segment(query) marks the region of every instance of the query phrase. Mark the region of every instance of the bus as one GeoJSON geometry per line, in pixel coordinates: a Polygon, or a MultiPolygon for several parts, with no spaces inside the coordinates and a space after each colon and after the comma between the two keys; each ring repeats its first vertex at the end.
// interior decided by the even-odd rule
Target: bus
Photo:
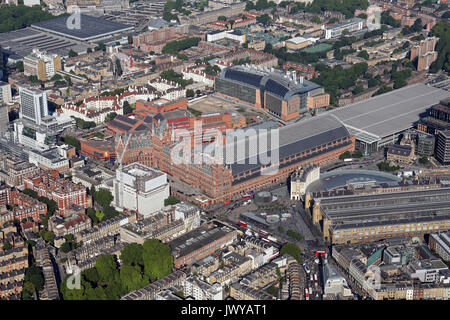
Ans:
{"type": "Polygon", "coordinates": [[[238,223],[238,227],[239,226],[246,229],[247,227],[248,229],[248,224],[242,221],[238,221],[237,225],[238,223]]]}
{"type": "Polygon", "coordinates": [[[261,236],[266,238],[266,236],[267,238],[269,234],[267,234],[269,233],[263,230],[261,228],[258,233],[260,234],[258,235],[262,235],[261,236]]]}

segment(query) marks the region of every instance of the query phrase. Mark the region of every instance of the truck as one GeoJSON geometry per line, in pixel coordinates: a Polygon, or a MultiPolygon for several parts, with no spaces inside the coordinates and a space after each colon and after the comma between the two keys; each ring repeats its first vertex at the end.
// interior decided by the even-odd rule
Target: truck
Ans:
{"type": "Polygon", "coordinates": [[[346,158],[345,157],[344,162],[350,162],[354,160],[351,158],[346,158]]]}

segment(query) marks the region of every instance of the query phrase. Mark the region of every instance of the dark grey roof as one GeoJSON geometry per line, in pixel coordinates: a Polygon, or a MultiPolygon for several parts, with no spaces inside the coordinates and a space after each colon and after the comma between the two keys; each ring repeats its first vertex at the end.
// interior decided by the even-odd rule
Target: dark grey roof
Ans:
{"type": "Polygon", "coordinates": [[[82,14],[80,16],[80,28],[69,29],[70,24],[69,17],[66,16],[44,21],[38,22],[31,25],[34,28],[61,35],[71,38],[85,41],[120,32],[128,31],[133,29],[132,26],[82,14]]]}
{"type": "Polygon", "coordinates": [[[303,82],[295,81],[286,77],[284,73],[276,71],[270,71],[267,69],[253,69],[241,66],[226,67],[219,77],[240,82],[253,87],[264,90],[285,100],[289,100],[293,95],[302,94],[319,88],[322,86],[307,80],[303,80],[303,82]]]}
{"type": "MultiPolygon", "coordinates": [[[[300,153],[307,151],[312,150],[313,154],[304,157],[300,159],[291,159],[279,167],[290,165],[295,162],[299,162],[316,156],[324,152],[316,149],[321,146],[326,146],[334,141],[349,137],[350,135],[346,128],[338,121],[332,117],[321,117],[320,119],[316,118],[312,118],[283,127],[279,129],[279,137],[278,158],[280,161],[300,153]]],[[[258,139],[256,135],[248,138],[245,163],[239,165],[238,161],[243,159],[236,157],[236,161],[231,166],[232,172],[234,176],[251,170],[255,171],[251,176],[258,176],[262,165],[259,161],[260,157],[249,157],[250,142],[257,144],[254,139],[258,139]]],[[[269,158],[272,154],[269,150],[266,154],[269,158]]],[[[236,141],[244,143],[243,137],[236,141]]],[[[245,181],[237,179],[235,183],[245,181]]],[[[337,146],[342,148],[342,143],[337,146]]],[[[272,149],[276,152],[276,147],[272,149]]],[[[248,176],[245,180],[250,179],[248,176]]],[[[259,154],[265,154],[264,152],[259,154]]]]}

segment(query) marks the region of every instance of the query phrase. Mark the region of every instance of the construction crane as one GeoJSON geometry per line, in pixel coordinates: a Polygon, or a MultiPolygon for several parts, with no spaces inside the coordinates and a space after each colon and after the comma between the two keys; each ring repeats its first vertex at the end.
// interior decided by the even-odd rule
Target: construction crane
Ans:
{"type": "MultiPolygon", "coordinates": [[[[123,198],[124,192],[123,171],[123,158],[125,154],[127,148],[132,135],[133,134],[129,134],[123,148],[122,152],[119,156],[116,150],[116,155],[119,163],[120,179],[119,193],[120,195],[119,197],[120,201],[119,205],[123,210],[123,198]]],[[[116,136],[116,141],[120,141],[122,140],[120,135],[118,133],[116,136]]]]}

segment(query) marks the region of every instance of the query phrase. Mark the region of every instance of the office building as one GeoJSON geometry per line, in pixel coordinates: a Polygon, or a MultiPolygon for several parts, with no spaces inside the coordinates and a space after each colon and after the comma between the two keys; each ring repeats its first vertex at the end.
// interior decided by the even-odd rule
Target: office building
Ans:
{"type": "Polygon", "coordinates": [[[41,123],[42,118],[49,115],[48,109],[47,98],[46,93],[37,89],[21,87],[19,88],[20,102],[20,118],[24,118],[30,120],[38,125],[41,123]]]}
{"type": "Polygon", "coordinates": [[[441,233],[435,233],[430,235],[429,242],[429,247],[440,256],[443,260],[448,261],[450,261],[450,232],[445,232],[441,233]]]}
{"type": "Polygon", "coordinates": [[[441,131],[439,132],[437,137],[436,144],[435,156],[436,158],[441,164],[446,165],[450,164],[450,130],[444,130],[446,131],[441,131]]]}
{"type": "Polygon", "coordinates": [[[0,103],[2,102],[8,104],[12,102],[11,84],[10,86],[10,84],[2,81],[0,81],[0,103]]]}
{"type": "Polygon", "coordinates": [[[325,39],[329,39],[338,37],[342,35],[344,31],[345,30],[346,30],[351,33],[355,31],[362,30],[364,25],[364,20],[359,18],[352,18],[347,21],[343,23],[339,24],[332,25],[331,27],[325,29],[325,39]]]}
{"type": "Polygon", "coordinates": [[[419,132],[417,135],[417,143],[416,154],[422,156],[431,156],[434,154],[435,146],[435,138],[433,135],[425,133],[419,132]]]}
{"type": "Polygon", "coordinates": [[[218,94],[258,108],[262,108],[269,113],[285,121],[295,119],[308,111],[308,104],[314,104],[314,101],[310,98],[319,97],[324,94],[324,89],[319,85],[304,79],[303,77],[297,78],[296,72],[277,72],[272,69],[261,67],[255,67],[233,66],[234,67],[225,68],[216,79],[215,88],[218,94]]]}
{"type": "Polygon", "coordinates": [[[56,73],[58,71],[62,69],[61,62],[61,58],[56,54],[50,54],[44,51],[40,51],[39,49],[34,49],[31,53],[24,58],[23,62],[24,68],[24,74],[27,76],[35,76],[42,81],[46,81],[52,78],[56,73]]]}
{"type": "Polygon", "coordinates": [[[6,133],[8,130],[9,118],[8,111],[8,107],[0,102],[0,133],[6,133]]]}

